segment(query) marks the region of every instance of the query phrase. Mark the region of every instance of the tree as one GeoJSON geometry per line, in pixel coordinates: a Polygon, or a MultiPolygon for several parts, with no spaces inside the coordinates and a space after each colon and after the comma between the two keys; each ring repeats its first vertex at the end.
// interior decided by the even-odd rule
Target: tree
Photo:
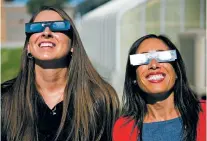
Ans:
{"type": "Polygon", "coordinates": [[[15,0],[13,0],[3,0],[6,2],[11,2],[15,0]]]}
{"type": "Polygon", "coordinates": [[[46,6],[51,6],[59,8],[64,8],[64,6],[63,6],[65,2],[68,2],[68,0],[29,0],[27,3],[27,9],[28,13],[33,14],[39,10],[41,8],[39,7],[46,6]]]}
{"type": "Polygon", "coordinates": [[[100,6],[101,5],[102,5],[110,1],[111,0],[85,0],[84,2],[80,3],[77,7],[77,12],[78,10],[80,14],[83,15],[92,10],[100,6]]]}

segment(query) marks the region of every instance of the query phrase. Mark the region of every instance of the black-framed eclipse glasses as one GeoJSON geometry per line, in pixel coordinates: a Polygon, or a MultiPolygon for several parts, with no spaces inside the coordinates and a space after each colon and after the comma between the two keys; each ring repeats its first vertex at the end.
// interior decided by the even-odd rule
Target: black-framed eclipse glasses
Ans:
{"type": "Polygon", "coordinates": [[[25,33],[27,34],[36,33],[43,32],[47,26],[48,27],[49,27],[51,31],[56,32],[66,31],[70,29],[71,27],[70,22],[66,20],[62,21],[50,21],[42,22],[26,23],[25,26],[25,33]]]}

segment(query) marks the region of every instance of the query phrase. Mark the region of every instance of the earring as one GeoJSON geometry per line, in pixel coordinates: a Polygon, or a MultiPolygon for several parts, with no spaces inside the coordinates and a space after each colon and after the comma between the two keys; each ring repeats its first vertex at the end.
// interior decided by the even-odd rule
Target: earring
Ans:
{"type": "Polygon", "coordinates": [[[177,79],[178,78],[176,74],[175,79],[177,79]]]}
{"type": "Polygon", "coordinates": [[[68,55],[68,57],[72,57],[72,52],[69,52],[68,55]]]}
{"type": "Polygon", "coordinates": [[[137,84],[137,81],[135,80],[134,79],[132,83],[134,84],[137,84]]]}
{"type": "Polygon", "coordinates": [[[29,52],[28,51],[27,56],[29,59],[33,59],[33,57],[31,53],[29,52]]]}

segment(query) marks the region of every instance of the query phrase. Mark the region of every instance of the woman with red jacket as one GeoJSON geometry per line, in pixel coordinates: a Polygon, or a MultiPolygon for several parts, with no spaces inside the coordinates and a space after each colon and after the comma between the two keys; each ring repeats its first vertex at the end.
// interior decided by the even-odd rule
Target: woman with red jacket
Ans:
{"type": "Polygon", "coordinates": [[[201,102],[200,103],[195,93],[190,89],[186,75],[184,64],[181,55],[173,43],[165,36],[158,36],[151,34],[152,35],[147,35],[137,40],[132,46],[129,52],[128,60],[126,70],[123,100],[123,112],[121,117],[116,122],[113,129],[113,141],[196,141],[206,141],[206,105],[205,101],[201,102]]]}

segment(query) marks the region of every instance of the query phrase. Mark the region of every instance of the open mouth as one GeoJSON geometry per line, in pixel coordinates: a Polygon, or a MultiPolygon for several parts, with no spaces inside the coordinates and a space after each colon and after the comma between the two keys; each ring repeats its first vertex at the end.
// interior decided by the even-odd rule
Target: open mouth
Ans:
{"type": "Polygon", "coordinates": [[[50,47],[51,48],[56,46],[57,45],[51,42],[42,42],[37,45],[42,48],[45,47],[50,47]]]}
{"type": "Polygon", "coordinates": [[[155,83],[163,81],[166,75],[166,74],[161,72],[158,72],[154,73],[149,73],[146,77],[147,80],[153,83],[155,83]]]}

